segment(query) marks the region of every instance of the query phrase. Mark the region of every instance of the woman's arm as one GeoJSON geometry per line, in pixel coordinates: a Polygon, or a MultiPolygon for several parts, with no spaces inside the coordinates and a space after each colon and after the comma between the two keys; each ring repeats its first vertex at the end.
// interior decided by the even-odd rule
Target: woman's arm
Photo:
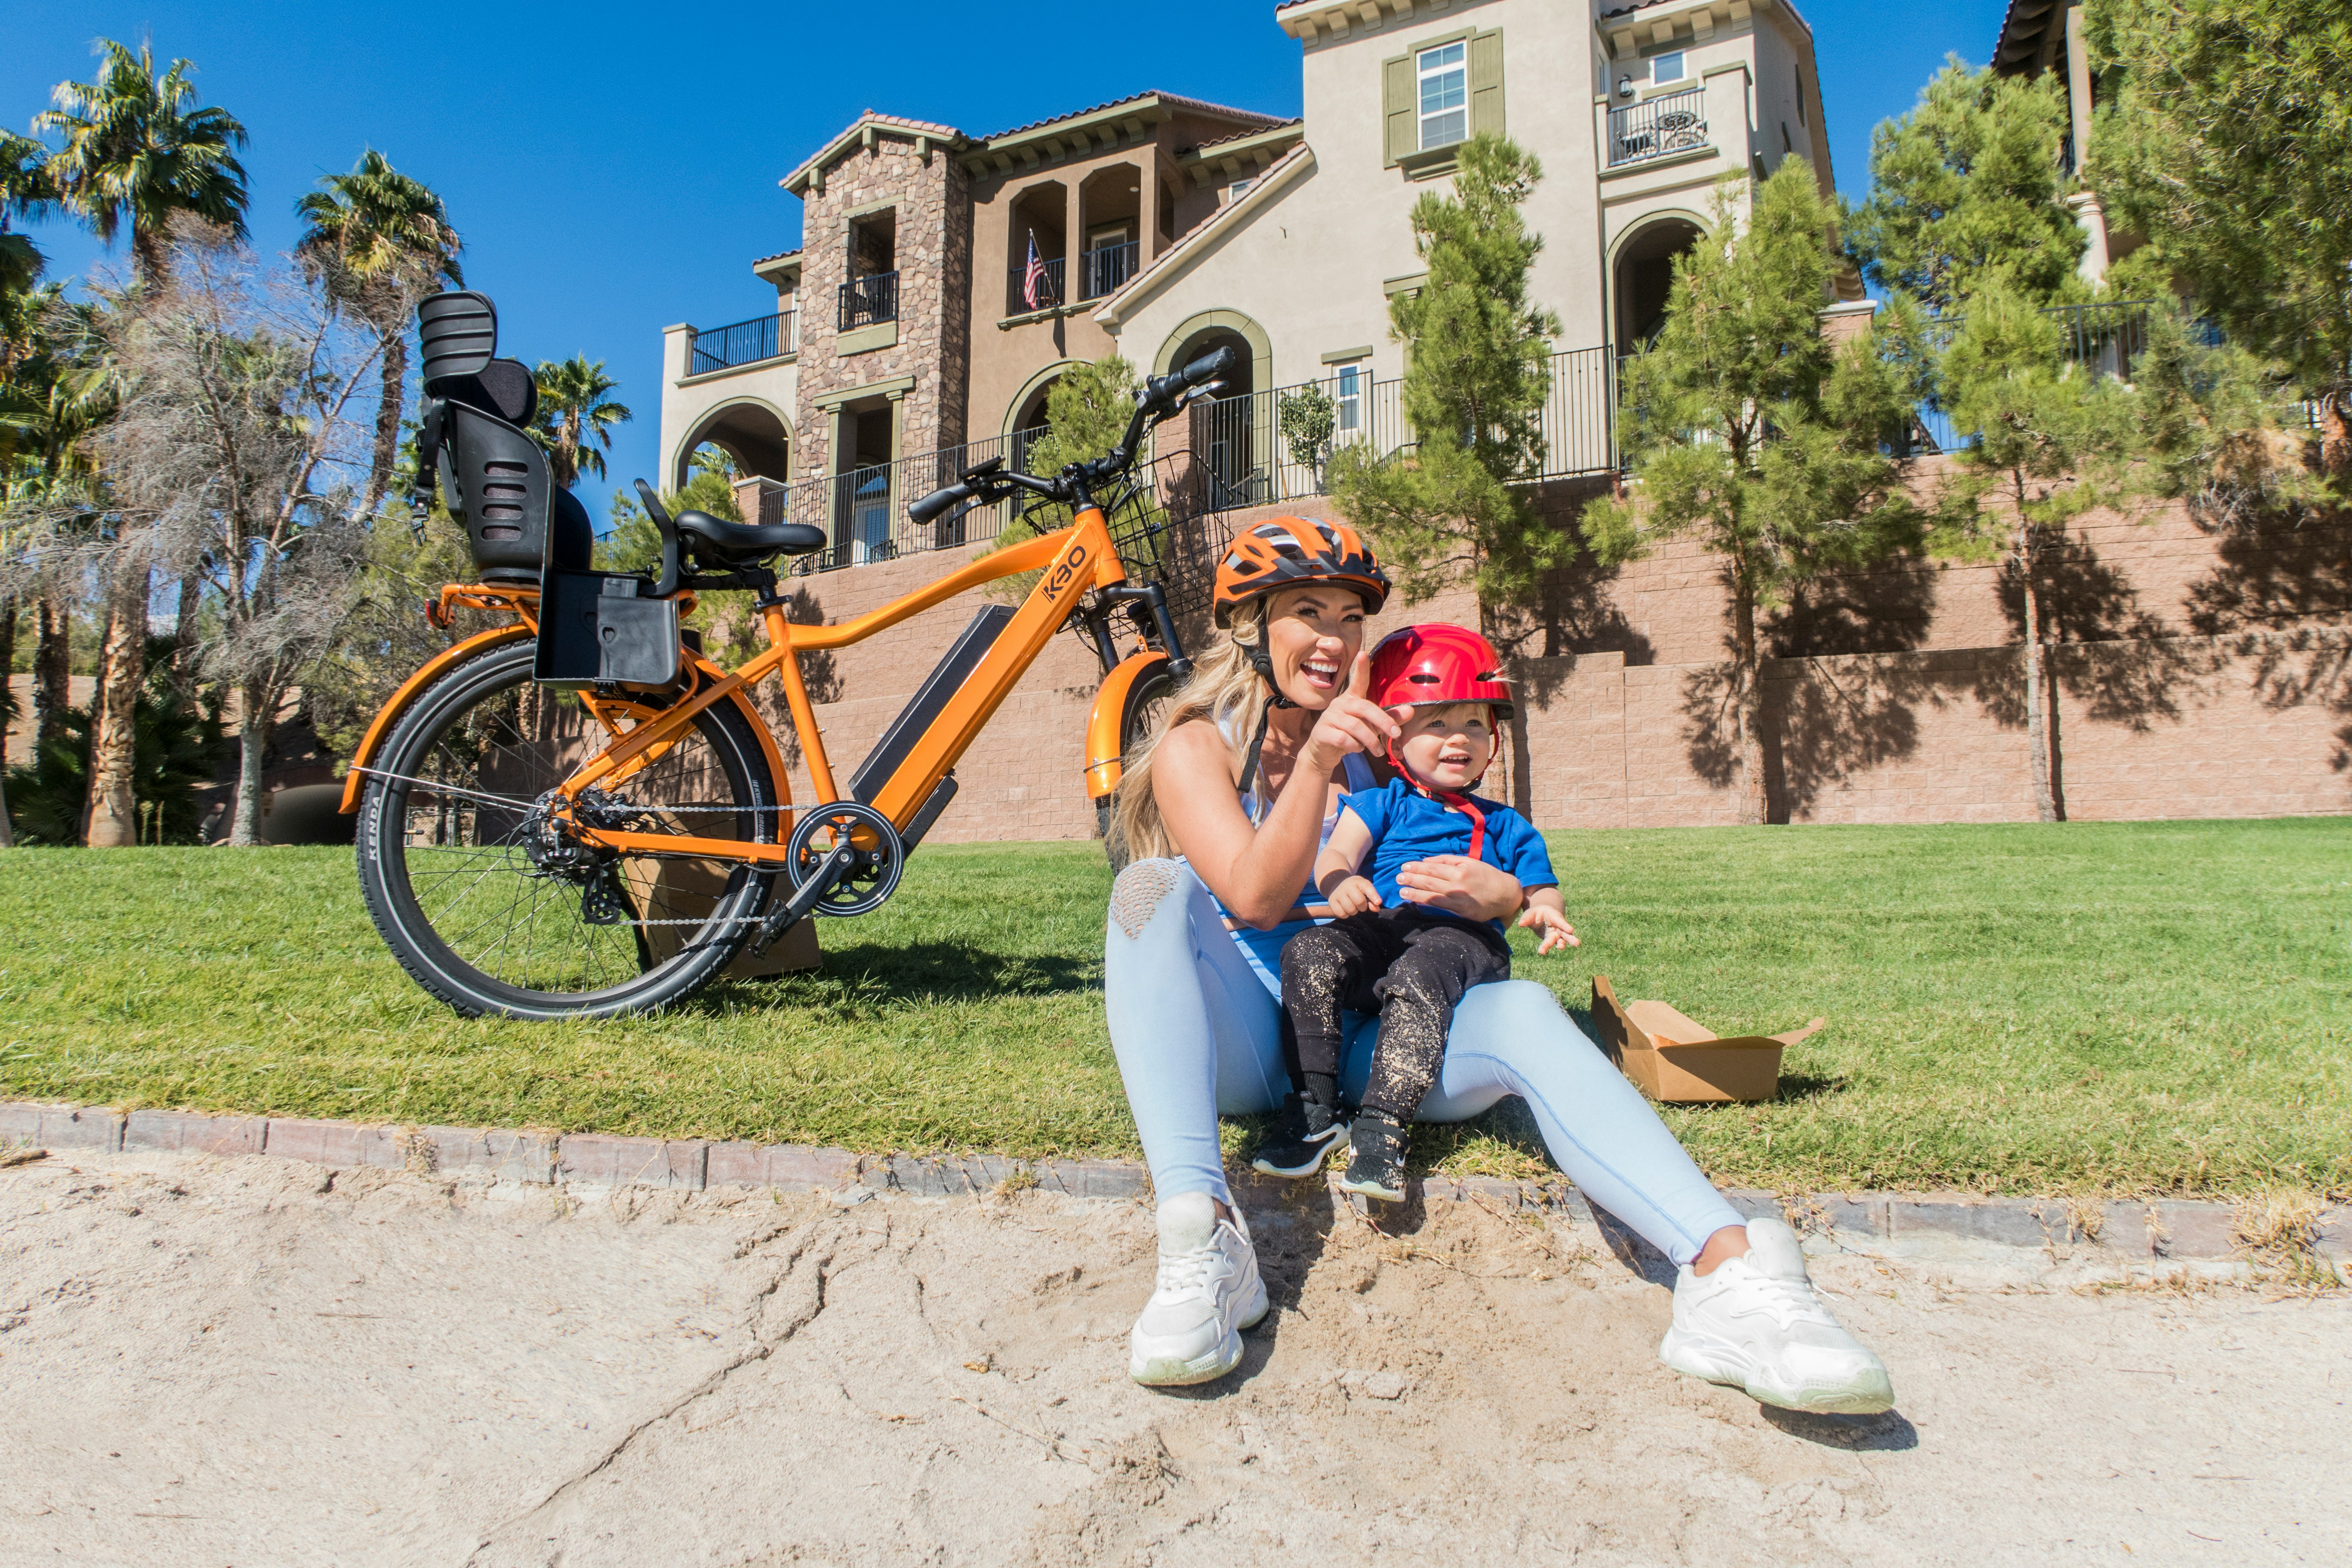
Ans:
{"type": "Polygon", "coordinates": [[[1195,720],[1164,736],[1153,771],[1153,795],[1173,840],[1199,877],[1234,916],[1264,930],[1280,923],[1307,885],[1318,850],[1332,773],[1349,752],[1382,749],[1396,727],[1390,716],[1357,693],[1370,687],[1369,658],[1360,652],[1347,689],[1320,714],[1284,787],[1263,820],[1253,828],[1242,806],[1231,767],[1231,751],[1213,722],[1195,720]]]}

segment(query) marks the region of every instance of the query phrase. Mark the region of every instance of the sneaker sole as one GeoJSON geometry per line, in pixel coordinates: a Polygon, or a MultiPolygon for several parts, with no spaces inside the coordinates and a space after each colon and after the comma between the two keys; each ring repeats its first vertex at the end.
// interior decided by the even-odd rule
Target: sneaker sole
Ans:
{"type": "Polygon", "coordinates": [[[1259,1173],[1280,1177],[1297,1178],[1312,1175],[1321,1171],[1334,1153],[1346,1151],[1349,1147],[1349,1134],[1342,1129],[1311,1162],[1294,1167],[1282,1167],[1261,1157],[1253,1161],[1253,1168],[1259,1173]]]}
{"type": "Polygon", "coordinates": [[[1339,1184],[1340,1190],[1391,1203],[1402,1203],[1404,1199],[1404,1193],[1402,1187],[1389,1188],[1370,1180],[1356,1181],[1342,1177],[1339,1184]]]}
{"type": "Polygon", "coordinates": [[[1271,1304],[1261,1280],[1256,1287],[1256,1299],[1249,1311],[1212,1352],[1190,1360],[1170,1357],[1130,1359],[1130,1378],[1139,1385],[1157,1387],[1192,1385],[1214,1381],[1233,1372],[1240,1363],[1244,1352],[1239,1331],[1255,1327],[1267,1316],[1271,1304]]]}
{"type": "Polygon", "coordinates": [[[1666,1333],[1658,1353],[1660,1362],[1674,1371],[1722,1385],[1737,1387],[1760,1402],[1777,1407],[1818,1414],[1874,1415],[1890,1410],[1895,1404],[1890,1382],[1883,1373],[1843,1385],[1808,1385],[1781,1389],[1752,1378],[1737,1356],[1677,1327],[1666,1333]]]}

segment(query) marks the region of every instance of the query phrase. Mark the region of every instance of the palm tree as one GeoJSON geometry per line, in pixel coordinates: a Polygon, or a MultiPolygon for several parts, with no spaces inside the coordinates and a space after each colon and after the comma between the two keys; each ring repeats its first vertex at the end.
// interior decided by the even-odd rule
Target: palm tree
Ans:
{"type": "Polygon", "coordinates": [[[363,321],[382,345],[381,388],[370,474],[360,510],[373,516],[389,486],[396,462],[407,360],[406,331],[415,300],[440,279],[463,287],[457,254],[462,246],[439,196],[421,182],[396,171],[372,147],[348,174],[324,176],[296,205],[306,226],[296,253],[340,307],[363,321]]]}
{"type": "Polygon", "coordinates": [[[47,163],[60,202],[110,246],[128,217],[136,274],[149,288],[160,287],[168,278],[168,233],[172,218],[185,213],[245,238],[247,176],[232,150],[247,141],[243,124],[217,106],[193,107],[192,64],[177,58],[159,76],[148,44],[134,53],[116,40],[101,40],[95,50],[103,59],[94,83],[61,82],[52,90],[56,109],[35,117],[36,132],[61,133],[64,142],[47,163]]]}
{"type": "Polygon", "coordinates": [[[0,294],[16,293],[31,288],[44,269],[47,259],[27,236],[8,232],[10,216],[36,219],[46,216],[56,202],[56,190],[47,167],[48,150],[39,142],[0,129],[0,294]]]}
{"type": "Polygon", "coordinates": [[[567,489],[575,484],[583,469],[602,479],[606,468],[604,453],[611,448],[612,427],[634,418],[628,407],[604,399],[619,384],[604,374],[604,361],[588,362],[583,355],[577,354],[566,362],[541,362],[535,374],[539,397],[537,438],[550,456],[553,479],[567,489]]]}

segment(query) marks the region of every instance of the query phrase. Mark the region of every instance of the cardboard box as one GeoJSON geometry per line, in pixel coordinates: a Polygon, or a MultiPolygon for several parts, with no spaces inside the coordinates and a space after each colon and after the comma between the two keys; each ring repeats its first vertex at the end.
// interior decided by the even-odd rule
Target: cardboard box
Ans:
{"type": "MultiPolygon", "coordinates": [[[[723,892],[730,868],[713,861],[633,858],[623,863],[622,878],[638,909],[695,918],[703,918],[723,892]]],[[[752,979],[817,968],[821,963],[816,916],[799,921],[761,954],[754,957],[748,942],[723,973],[726,979],[752,979]]],[[[646,946],[656,963],[666,962],[677,953],[688,927],[650,924],[643,929],[646,946]]],[[[771,909],[786,895],[782,882],[772,895],[771,909]]]]}
{"type": "Polygon", "coordinates": [[[1775,1097],[1782,1052],[1825,1026],[1819,1016],[1805,1026],[1775,1036],[1721,1038],[1665,1003],[1643,999],[1621,1005],[1605,976],[1595,975],[1592,982],[1592,1012],[1603,1046],[1628,1078],[1650,1099],[1669,1102],[1760,1101],[1775,1097]]]}

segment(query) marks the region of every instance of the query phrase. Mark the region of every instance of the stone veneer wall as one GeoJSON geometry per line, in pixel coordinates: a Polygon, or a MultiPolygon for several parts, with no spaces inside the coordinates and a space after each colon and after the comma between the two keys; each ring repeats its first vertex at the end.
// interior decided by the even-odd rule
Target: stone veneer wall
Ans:
{"type": "Polygon", "coordinates": [[[795,433],[801,475],[831,472],[831,415],[816,405],[820,396],[845,389],[911,375],[915,384],[904,394],[902,451],[910,455],[960,443],[964,437],[968,374],[971,209],[968,178],[956,160],[937,145],[919,157],[911,140],[878,132],[873,145],[853,150],[826,169],[824,193],[810,189],[804,204],[804,252],[795,433]],[[897,203],[895,247],[898,275],[898,341],[889,347],[845,355],[838,353],[838,289],[846,278],[848,215],[856,209],[886,200],[897,203]]]}
{"type": "MultiPolygon", "coordinates": [[[[2173,507],[2137,521],[2095,513],[2070,533],[2049,594],[2064,644],[2053,651],[2060,786],[2069,816],[2088,821],[2352,812],[2352,521],[2263,533],[2210,535],[2173,507]]],[[[1774,818],[1804,822],[2030,821],[2014,595],[1995,566],[1911,564],[1826,584],[1769,623],[1776,657],[1765,668],[1767,759],[1774,818]]],[[[1723,721],[1725,597],[1713,557],[1678,546],[1615,572],[1567,571],[1516,626],[1524,721],[1507,792],[1545,828],[1728,824],[1736,819],[1735,761],[1723,721]]],[[[1090,652],[1066,634],[1055,642],[958,768],[961,794],[934,832],[940,841],[1089,837],[1094,819],[1080,782],[1085,722],[1098,672],[1090,652]]],[[[976,593],[810,669],[836,773],[845,779],[982,601],[976,593]]],[[[803,615],[834,620],[861,613],[961,564],[969,552],[950,551],[798,580],[803,615]]],[[[1392,602],[1371,635],[1422,618],[1476,624],[1475,605],[1463,594],[1409,607],[1392,602]]],[[[1278,511],[1325,512],[1312,500],[1237,515],[1241,526],[1278,511]]],[[[1548,499],[1559,510],[1580,504],[1580,493],[1562,486],[1548,499]]]]}

